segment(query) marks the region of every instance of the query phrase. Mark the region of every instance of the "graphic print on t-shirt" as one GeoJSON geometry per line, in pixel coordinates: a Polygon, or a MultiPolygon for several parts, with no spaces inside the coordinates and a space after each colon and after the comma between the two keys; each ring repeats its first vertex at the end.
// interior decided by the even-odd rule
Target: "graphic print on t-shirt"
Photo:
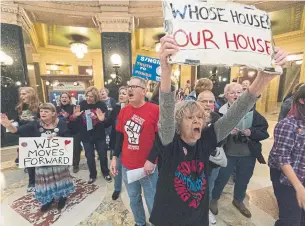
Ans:
{"type": "Polygon", "coordinates": [[[136,115],[133,115],[132,118],[125,123],[124,128],[128,136],[128,149],[135,150],[139,150],[139,145],[140,137],[142,129],[143,124],[145,121],[144,119],[136,115]]]}
{"type": "Polygon", "coordinates": [[[177,193],[184,202],[188,202],[188,206],[194,208],[198,207],[204,195],[206,188],[206,176],[204,172],[204,163],[197,160],[193,160],[189,161],[185,161],[180,163],[175,173],[174,182],[174,186],[177,193]]]}

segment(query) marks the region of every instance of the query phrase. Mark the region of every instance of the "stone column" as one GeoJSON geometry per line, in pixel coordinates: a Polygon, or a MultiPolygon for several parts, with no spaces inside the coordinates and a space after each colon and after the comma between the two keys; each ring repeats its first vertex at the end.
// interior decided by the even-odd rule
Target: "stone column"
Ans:
{"type": "MultiPolygon", "coordinates": [[[[8,64],[4,64],[1,61],[1,112],[7,114],[11,120],[17,117],[17,113],[15,109],[18,101],[18,88],[21,86],[27,86],[29,81],[28,80],[28,75],[26,58],[23,38],[22,31],[22,27],[21,27],[24,22],[24,11],[17,6],[19,5],[6,2],[1,2],[1,51],[2,51],[13,60],[8,64]]],[[[17,144],[17,137],[11,136],[5,133],[0,146],[7,146],[17,144]]]]}
{"type": "Polygon", "coordinates": [[[130,15],[127,13],[120,13],[119,15],[115,15],[115,13],[105,13],[94,16],[97,22],[101,33],[102,55],[104,82],[104,86],[108,88],[110,92],[110,96],[117,98],[118,94],[118,88],[122,85],[126,85],[126,82],[130,79],[132,67],[131,28],[131,24],[132,20],[130,15]],[[122,82],[118,85],[116,85],[110,75],[115,73],[111,59],[112,54],[116,54],[120,55],[122,63],[118,71],[118,75],[122,78],[122,82]],[[112,82],[108,81],[112,80],[112,82]]]}

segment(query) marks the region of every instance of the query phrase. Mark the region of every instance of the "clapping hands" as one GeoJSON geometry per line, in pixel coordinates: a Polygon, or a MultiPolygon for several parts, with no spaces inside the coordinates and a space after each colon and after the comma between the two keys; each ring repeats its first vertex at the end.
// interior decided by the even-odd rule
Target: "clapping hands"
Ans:
{"type": "Polygon", "coordinates": [[[105,114],[101,109],[97,108],[96,111],[96,115],[99,120],[100,121],[104,121],[105,119],[105,114]]]}

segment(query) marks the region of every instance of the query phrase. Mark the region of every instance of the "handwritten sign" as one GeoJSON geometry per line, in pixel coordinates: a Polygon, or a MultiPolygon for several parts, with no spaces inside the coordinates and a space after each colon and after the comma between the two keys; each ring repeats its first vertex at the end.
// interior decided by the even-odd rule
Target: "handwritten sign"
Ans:
{"type": "Polygon", "coordinates": [[[163,6],[165,31],[174,36],[180,50],[175,56],[170,57],[169,62],[181,64],[200,65],[245,65],[252,68],[263,69],[272,66],[271,62],[273,53],[271,25],[269,16],[266,12],[259,10],[252,6],[246,6],[234,3],[224,2],[203,2],[199,0],[163,0],[163,6]]]}
{"type": "Polygon", "coordinates": [[[160,66],[160,60],[156,58],[146,57],[148,56],[142,56],[138,55],[134,66],[133,75],[136,76],[149,80],[155,81],[159,82],[160,80],[161,69],[160,66]]]}
{"type": "Polygon", "coordinates": [[[50,139],[43,137],[32,137],[30,138],[19,138],[19,168],[32,167],[46,166],[59,165],[72,165],[73,155],[73,138],[69,138],[57,137],[50,139]]]}

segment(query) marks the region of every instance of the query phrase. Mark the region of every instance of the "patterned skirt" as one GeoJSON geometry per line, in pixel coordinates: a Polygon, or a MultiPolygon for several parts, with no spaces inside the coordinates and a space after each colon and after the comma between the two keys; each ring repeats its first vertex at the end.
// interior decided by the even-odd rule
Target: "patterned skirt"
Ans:
{"type": "Polygon", "coordinates": [[[37,167],[35,170],[35,191],[36,189],[35,195],[37,200],[41,202],[42,206],[52,201],[53,198],[57,199],[61,197],[66,197],[75,190],[71,176],[69,170],[67,166],[49,166],[47,167],[37,167]]]}

